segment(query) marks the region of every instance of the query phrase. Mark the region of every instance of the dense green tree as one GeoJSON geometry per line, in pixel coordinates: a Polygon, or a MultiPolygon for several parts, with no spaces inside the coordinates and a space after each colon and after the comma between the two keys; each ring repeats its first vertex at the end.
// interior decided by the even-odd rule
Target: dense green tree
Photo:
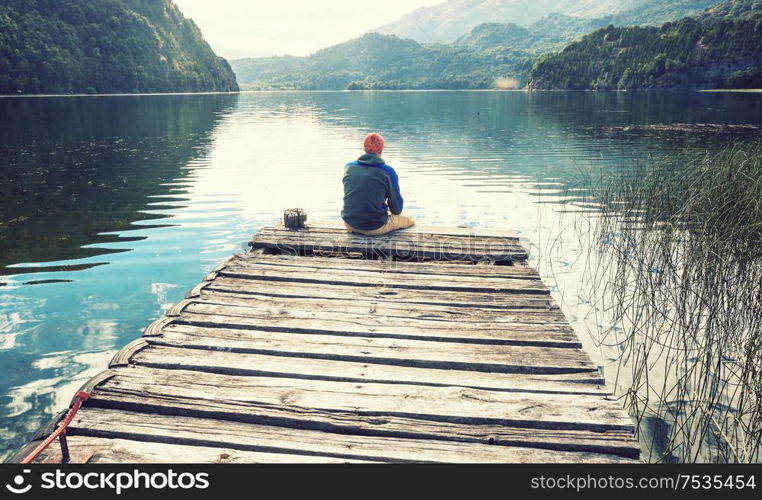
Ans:
{"type": "Polygon", "coordinates": [[[0,0],[0,94],[19,93],[58,93],[208,91],[238,91],[236,79],[227,61],[215,55],[203,38],[200,31],[193,21],[185,18],[171,0],[66,0],[0,0]]]}
{"type": "Polygon", "coordinates": [[[660,27],[632,27],[618,28],[611,25],[591,33],[558,53],[541,57],[532,67],[529,87],[540,89],[604,89],[673,88],[762,88],[762,0],[731,0],[717,5],[696,16],[665,24],[660,27]]]}

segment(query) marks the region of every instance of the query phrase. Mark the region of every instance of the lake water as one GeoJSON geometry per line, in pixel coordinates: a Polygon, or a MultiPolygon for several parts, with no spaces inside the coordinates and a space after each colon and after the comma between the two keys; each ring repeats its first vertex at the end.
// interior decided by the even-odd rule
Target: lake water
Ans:
{"type": "Polygon", "coordinates": [[[762,125],[762,94],[640,94],[481,92],[298,92],[214,95],[0,98],[0,460],[26,441],[52,414],[65,408],[78,386],[104,368],[115,351],[134,338],[222,260],[241,250],[258,226],[275,222],[286,208],[304,207],[312,220],[337,219],[340,210],[342,165],[360,155],[359,145],[366,132],[381,131],[387,139],[386,160],[398,170],[407,210],[423,224],[509,228],[518,231],[593,359],[606,370],[616,355],[597,345],[591,333],[601,321],[593,312],[583,278],[585,254],[564,214],[587,209],[576,190],[591,172],[597,175],[625,171],[635,162],[650,162],[686,150],[714,148],[732,139],[755,140],[751,135],[657,131],[639,134],[610,129],[627,125],[703,123],[762,125]]]}

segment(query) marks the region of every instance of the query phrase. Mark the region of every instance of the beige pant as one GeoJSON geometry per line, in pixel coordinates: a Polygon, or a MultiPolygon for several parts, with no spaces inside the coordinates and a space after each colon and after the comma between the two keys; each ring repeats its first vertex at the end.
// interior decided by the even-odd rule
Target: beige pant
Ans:
{"type": "Polygon", "coordinates": [[[361,230],[353,228],[345,222],[345,225],[348,232],[353,233],[358,233],[370,236],[382,235],[398,229],[404,229],[412,226],[415,224],[415,220],[413,216],[409,216],[402,214],[396,215],[390,214],[386,223],[380,228],[373,230],[361,230]]]}

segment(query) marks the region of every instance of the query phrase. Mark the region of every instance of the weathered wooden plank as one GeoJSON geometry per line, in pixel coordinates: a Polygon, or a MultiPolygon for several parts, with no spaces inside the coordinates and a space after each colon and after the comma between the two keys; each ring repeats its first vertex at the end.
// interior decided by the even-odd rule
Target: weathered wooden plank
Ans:
{"type": "MultiPolygon", "coordinates": [[[[416,283],[442,282],[483,287],[487,285],[502,285],[532,286],[543,285],[539,276],[526,273],[475,273],[453,269],[443,269],[438,272],[415,272],[407,267],[401,269],[397,266],[365,266],[363,262],[375,263],[380,261],[364,260],[353,260],[359,263],[353,266],[338,266],[327,264],[310,264],[310,260],[317,257],[302,257],[302,261],[307,261],[300,265],[295,263],[267,260],[261,258],[236,258],[229,260],[223,268],[230,269],[247,269],[253,272],[262,272],[263,277],[275,272],[279,276],[323,274],[327,272],[334,273],[338,276],[362,280],[379,278],[392,279],[404,282],[416,283]]],[[[495,268],[522,269],[516,266],[484,266],[462,265],[457,267],[467,269],[496,267],[495,268]]],[[[353,262],[348,259],[335,259],[327,258],[323,260],[339,260],[353,262]]]]}
{"type": "Polygon", "coordinates": [[[317,269],[313,272],[307,273],[288,268],[278,269],[253,269],[248,266],[240,266],[233,263],[218,271],[218,275],[243,279],[281,281],[300,283],[320,283],[348,285],[360,287],[383,286],[395,288],[443,290],[467,292],[533,294],[548,295],[550,290],[539,280],[514,279],[470,278],[466,276],[459,278],[454,276],[432,277],[400,273],[378,273],[374,274],[346,271],[317,269]]]}
{"type": "Polygon", "coordinates": [[[461,325],[438,321],[407,321],[403,318],[367,317],[360,315],[333,316],[329,314],[313,313],[292,310],[277,316],[264,314],[258,317],[230,315],[214,306],[195,304],[188,307],[175,319],[174,323],[217,328],[304,333],[320,333],[334,335],[406,339],[423,339],[434,341],[500,345],[498,344],[555,347],[579,347],[579,341],[568,325],[547,325],[540,323],[521,323],[498,325],[469,325],[468,329],[461,325]]]}
{"type": "MultiPolygon", "coordinates": [[[[425,234],[434,234],[442,236],[478,236],[488,238],[518,238],[517,232],[511,230],[494,228],[474,228],[462,226],[434,226],[419,223],[409,228],[398,230],[388,235],[424,233],[425,234]]],[[[341,233],[348,233],[343,221],[337,219],[335,220],[313,220],[306,222],[305,227],[301,230],[310,231],[329,231],[341,233]]],[[[257,230],[290,230],[280,222],[271,226],[263,226],[257,230]]]]}
{"type": "Polygon", "coordinates": [[[580,349],[450,343],[418,340],[357,337],[271,332],[255,332],[230,329],[214,329],[180,325],[170,325],[164,329],[161,336],[146,338],[150,344],[182,348],[218,350],[227,352],[335,360],[418,367],[504,373],[570,373],[596,370],[589,357],[580,349]]]}
{"type": "Polygon", "coordinates": [[[248,377],[249,383],[240,378],[207,377],[218,383],[212,384],[206,380],[194,384],[194,376],[183,377],[172,370],[153,370],[151,374],[161,377],[162,372],[175,378],[178,383],[174,386],[168,377],[163,377],[164,384],[155,382],[145,377],[134,383],[144,372],[137,372],[130,377],[112,378],[100,385],[93,394],[104,394],[105,390],[112,396],[123,390],[130,390],[140,400],[141,390],[145,395],[144,404],[151,404],[150,398],[167,399],[176,396],[186,399],[196,399],[196,403],[221,412],[239,411],[245,413],[257,407],[270,407],[280,404],[302,408],[355,413],[370,416],[393,416],[477,425],[490,424],[537,429],[583,429],[595,431],[620,430],[634,432],[634,426],[618,401],[598,396],[490,391],[457,387],[367,383],[362,384],[334,381],[295,379],[279,377],[248,377]]]}
{"type": "MultiPolygon", "coordinates": [[[[156,464],[196,464],[200,463],[219,464],[251,464],[332,463],[373,463],[360,460],[350,460],[318,455],[313,456],[236,450],[231,448],[193,446],[121,439],[113,439],[79,436],[68,436],[68,441],[72,456],[72,464],[83,463],[96,464],[100,463],[119,464],[149,463],[156,464]]],[[[43,453],[35,463],[61,463],[61,457],[57,447],[51,447],[43,453]]]]}
{"type": "Polygon", "coordinates": [[[515,240],[500,238],[484,239],[463,237],[433,236],[422,234],[404,234],[369,237],[359,235],[333,234],[305,231],[282,231],[255,234],[250,245],[256,248],[276,248],[288,251],[290,245],[304,245],[319,249],[330,249],[367,255],[380,251],[390,252],[402,257],[410,257],[417,253],[421,256],[430,253],[451,253],[455,255],[502,255],[509,254],[526,255],[525,249],[515,240]]]}
{"type": "Polygon", "coordinates": [[[328,300],[367,299],[390,302],[440,305],[454,307],[511,308],[520,308],[545,307],[550,303],[555,309],[555,303],[550,296],[538,295],[502,294],[475,292],[460,292],[433,290],[412,290],[401,288],[392,288],[380,286],[372,287],[355,287],[351,285],[345,285],[318,283],[298,283],[267,281],[255,281],[221,276],[206,284],[202,289],[223,292],[270,297],[300,298],[305,297],[320,298],[328,300]]]}
{"type": "Polygon", "coordinates": [[[330,313],[353,314],[426,319],[444,321],[455,323],[528,323],[545,322],[553,324],[564,323],[565,319],[560,309],[547,303],[543,307],[535,303],[535,307],[511,308],[490,308],[474,306],[467,307],[433,304],[403,303],[360,298],[359,297],[342,299],[321,297],[307,297],[297,300],[289,297],[228,293],[207,289],[195,296],[179,303],[178,307],[183,309],[191,303],[224,305],[233,308],[244,308],[252,313],[267,312],[274,314],[280,314],[282,310],[297,307],[306,311],[330,313]]]}
{"type": "MultiPolygon", "coordinates": [[[[416,225],[406,229],[395,231],[392,235],[397,234],[420,233],[436,234],[444,236],[476,236],[488,238],[507,238],[518,239],[518,235],[515,231],[507,229],[475,227],[455,226],[434,226],[426,224],[416,223],[416,225]]],[[[338,219],[334,220],[314,220],[306,222],[305,229],[310,231],[315,230],[328,230],[346,232],[346,228],[342,220],[338,219]]],[[[274,226],[266,226],[270,229],[285,229],[282,223],[274,226]]]]}
{"type": "Polygon", "coordinates": [[[392,462],[507,463],[511,462],[552,463],[632,463],[633,460],[613,455],[582,452],[567,452],[519,447],[441,441],[437,440],[344,435],[337,433],[180,416],[169,416],[102,409],[85,408],[79,413],[70,427],[72,435],[79,435],[149,441],[195,446],[231,448],[239,450],[289,454],[328,456],[341,459],[392,462]]]}
{"type": "MultiPolygon", "coordinates": [[[[463,331],[463,325],[448,319],[449,315],[435,311],[428,313],[422,308],[412,309],[409,315],[376,314],[372,303],[367,309],[360,306],[342,311],[319,304],[304,304],[290,307],[276,304],[266,305],[260,303],[246,304],[218,303],[212,298],[205,299],[201,297],[184,301],[168,311],[168,315],[178,315],[182,313],[204,314],[257,319],[262,318],[270,320],[293,318],[341,322],[357,325],[400,327],[409,327],[434,330],[446,329],[463,331]]],[[[500,314],[481,321],[473,320],[469,322],[467,330],[471,332],[490,331],[494,332],[517,331],[566,332],[573,335],[570,327],[558,310],[526,310],[522,311],[504,310],[500,314]]]]}
{"type": "Polygon", "coordinates": [[[131,360],[134,365],[165,369],[198,371],[201,378],[211,373],[226,375],[259,376],[353,382],[458,387],[513,392],[517,391],[556,394],[608,394],[602,378],[598,372],[584,372],[564,374],[521,374],[487,373],[459,370],[449,370],[398,366],[394,365],[291,357],[206,351],[152,345],[138,353],[131,360]]]}
{"type": "Polygon", "coordinates": [[[516,300],[515,296],[502,307],[486,307],[480,304],[450,302],[429,304],[428,303],[381,300],[388,295],[378,294],[373,297],[360,297],[356,295],[340,297],[331,296],[328,290],[323,291],[329,296],[306,296],[295,302],[294,297],[279,295],[264,295],[260,293],[241,293],[237,290],[227,290],[214,286],[209,286],[198,289],[196,294],[191,294],[188,298],[204,302],[235,305],[280,307],[286,305],[293,307],[295,303],[304,304],[308,309],[335,310],[342,311],[353,310],[392,315],[405,314],[418,311],[422,313],[458,321],[469,321],[474,318],[488,320],[504,318],[523,313],[529,316],[547,313],[559,314],[560,309],[552,299],[545,297],[538,300],[516,300]]]}
{"type": "Polygon", "coordinates": [[[193,371],[158,369],[136,365],[128,368],[117,368],[115,376],[103,382],[93,393],[93,399],[104,398],[106,393],[113,395],[130,393],[140,398],[142,393],[147,405],[150,398],[176,397],[215,409],[217,404],[230,404],[232,412],[241,414],[236,420],[247,421],[245,415],[256,406],[272,407],[284,404],[308,413],[313,409],[370,416],[393,415],[409,418],[478,425],[494,423],[533,429],[584,429],[602,432],[612,430],[634,432],[634,423],[621,412],[621,403],[615,399],[597,394],[543,393],[527,391],[499,391],[448,386],[440,386],[337,381],[276,377],[209,374],[202,380],[193,371]],[[238,403],[247,407],[235,408],[238,403]]]}
{"type": "MultiPolygon", "coordinates": [[[[116,376],[97,390],[90,404],[99,407],[173,415],[191,416],[352,434],[485,443],[513,446],[526,446],[549,449],[611,453],[637,458],[638,448],[632,437],[633,429],[609,429],[605,431],[571,428],[554,429],[545,421],[538,427],[527,428],[507,425],[459,416],[441,416],[436,413],[437,394],[430,394],[432,401],[426,406],[415,410],[421,413],[397,415],[398,405],[384,403],[383,398],[407,398],[407,391],[422,392],[420,387],[400,386],[379,393],[373,384],[368,395],[359,397],[356,405],[352,393],[366,393],[366,385],[344,382],[328,382],[292,379],[210,375],[200,382],[196,373],[179,370],[157,370],[136,367],[120,370],[116,376]],[[314,406],[305,400],[305,394],[340,394],[338,399],[324,398],[328,405],[314,406]],[[373,408],[363,408],[362,404],[370,404],[373,408]]],[[[505,394],[488,391],[477,391],[465,397],[475,404],[475,399],[505,398],[505,394]]],[[[594,399],[588,395],[581,401],[574,395],[565,398],[575,406],[590,404],[594,399]]],[[[430,387],[422,389],[424,393],[432,392],[430,387]]],[[[543,397],[535,394],[538,401],[543,397]]]]}
{"type": "Polygon", "coordinates": [[[450,260],[526,260],[527,256],[526,250],[516,242],[503,238],[495,238],[491,239],[442,237],[417,233],[387,235],[372,237],[350,234],[310,232],[301,230],[287,231],[271,231],[264,229],[255,235],[250,243],[251,247],[275,250],[283,253],[323,251],[347,253],[380,254],[392,255],[402,258],[426,258],[450,260]]]}
{"type": "Polygon", "coordinates": [[[259,228],[253,237],[279,237],[285,235],[308,235],[312,237],[324,237],[329,236],[350,239],[356,241],[367,239],[391,241],[452,242],[472,241],[482,244],[519,244],[519,237],[514,233],[505,232],[499,235],[481,234],[477,231],[465,231],[456,228],[439,230],[423,230],[422,226],[417,228],[413,227],[378,236],[367,236],[356,233],[350,233],[344,228],[334,228],[322,226],[317,226],[313,224],[299,229],[286,228],[282,226],[272,226],[259,228]]]}
{"type": "Polygon", "coordinates": [[[295,242],[318,247],[329,246],[335,248],[358,249],[353,251],[363,252],[372,249],[389,248],[407,252],[433,250],[438,251],[449,251],[502,254],[508,252],[526,252],[516,239],[439,235],[431,233],[399,233],[376,236],[321,231],[301,230],[276,230],[262,229],[252,237],[252,242],[256,248],[263,248],[257,244],[282,244],[286,242],[295,242]]]}
{"type": "MultiPolygon", "coordinates": [[[[254,270],[279,270],[297,272],[308,274],[323,271],[327,269],[342,273],[357,273],[371,277],[380,274],[385,275],[390,274],[395,276],[404,275],[421,280],[426,279],[465,281],[470,281],[482,279],[507,279],[540,280],[539,275],[526,272],[478,272],[478,269],[527,269],[519,266],[500,266],[452,265],[445,269],[436,270],[422,269],[418,270],[399,266],[397,261],[383,261],[310,257],[301,257],[301,262],[285,261],[275,261],[268,257],[294,257],[287,255],[266,255],[267,259],[261,258],[237,258],[229,262],[228,266],[244,267],[254,270]],[[311,262],[312,259],[342,261],[340,265],[321,262],[311,262]],[[362,262],[378,263],[372,266],[366,265],[362,262]]],[[[436,267],[435,264],[428,267],[436,267]]]]}
{"type": "Polygon", "coordinates": [[[233,260],[242,265],[256,265],[302,267],[319,267],[335,269],[358,270],[366,272],[388,272],[407,273],[421,275],[466,275],[474,277],[512,278],[539,279],[539,275],[536,270],[528,266],[510,266],[482,265],[472,262],[458,261],[454,262],[438,261],[433,263],[421,262],[410,262],[394,260],[373,260],[357,258],[342,258],[313,256],[275,255],[251,252],[237,255],[233,260]]]}
{"type": "Polygon", "coordinates": [[[420,320],[446,322],[456,324],[465,322],[477,329],[484,325],[505,324],[541,323],[547,325],[568,324],[560,309],[547,307],[540,309],[536,308],[516,309],[476,308],[456,308],[444,306],[412,304],[393,304],[368,300],[322,300],[306,299],[299,301],[270,298],[266,301],[244,297],[219,294],[204,294],[180,302],[167,313],[171,315],[200,305],[221,306],[216,311],[223,314],[236,316],[259,317],[263,315],[282,315],[297,307],[303,313],[330,314],[336,317],[348,317],[354,315],[365,315],[374,317],[402,318],[408,321],[420,320]]]}

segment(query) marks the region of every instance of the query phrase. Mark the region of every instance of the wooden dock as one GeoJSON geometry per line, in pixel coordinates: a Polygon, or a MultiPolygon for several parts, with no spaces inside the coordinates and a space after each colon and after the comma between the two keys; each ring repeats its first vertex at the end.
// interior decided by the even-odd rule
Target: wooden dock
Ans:
{"type": "MultiPolygon", "coordinates": [[[[298,231],[275,227],[262,228],[251,241],[252,252],[234,256],[211,274],[172,309],[114,357],[108,369],[85,385],[91,396],[68,429],[68,441],[74,462],[181,462],[204,463],[267,462],[636,462],[640,454],[631,418],[609,394],[600,375],[536,271],[526,264],[526,252],[513,234],[457,229],[416,227],[378,238],[350,235],[333,225],[317,224],[298,231]]],[[[57,442],[37,462],[61,461],[57,442]]],[[[40,440],[54,430],[60,416],[34,438],[40,440]]],[[[15,461],[24,457],[40,441],[34,441],[16,454],[15,461]]]]}

